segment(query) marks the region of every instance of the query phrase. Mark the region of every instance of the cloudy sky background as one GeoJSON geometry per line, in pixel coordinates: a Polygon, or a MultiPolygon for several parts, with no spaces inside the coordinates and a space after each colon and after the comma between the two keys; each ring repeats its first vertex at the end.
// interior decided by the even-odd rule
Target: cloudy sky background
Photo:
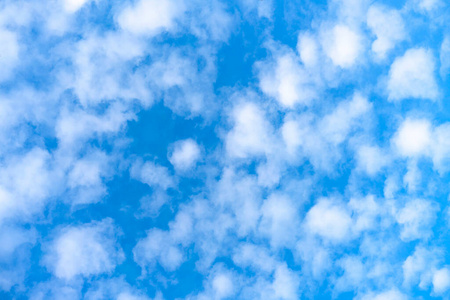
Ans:
{"type": "Polygon", "coordinates": [[[450,299],[450,211],[448,207],[450,171],[450,10],[446,0],[371,1],[367,0],[238,0],[234,1],[166,0],[50,0],[46,1],[2,0],[0,10],[0,298],[5,299],[292,299],[358,299],[369,300],[450,299]]]}

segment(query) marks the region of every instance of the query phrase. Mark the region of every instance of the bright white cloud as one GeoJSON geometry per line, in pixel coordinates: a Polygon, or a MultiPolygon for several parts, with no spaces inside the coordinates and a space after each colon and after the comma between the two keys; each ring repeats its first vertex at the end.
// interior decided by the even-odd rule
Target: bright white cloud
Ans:
{"type": "Polygon", "coordinates": [[[116,265],[123,261],[124,257],[123,253],[116,243],[116,230],[111,219],[105,219],[100,222],[94,222],[79,226],[70,226],[63,228],[61,232],[49,246],[44,260],[45,264],[53,273],[57,277],[69,280],[79,276],[87,277],[113,271],[116,265]]]}
{"type": "Polygon", "coordinates": [[[215,275],[212,281],[212,286],[214,290],[215,294],[215,299],[219,299],[228,298],[234,294],[234,288],[232,280],[229,275],[229,274],[224,273],[220,273],[215,275]]]}
{"type": "Polygon", "coordinates": [[[175,24],[175,19],[179,14],[183,12],[183,7],[184,5],[182,1],[168,0],[139,0],[131,6],[126,7],[117,17],[118,24],[124,29],[135,34],[143,34],[152,35],[157,34],[162,31],[172,29],[175,24]]]}
{"type": "Polygon", "coordinates": [[[277,57],[273,65],[266,70],[266,65],[260,66],[260,87],[263,92],[279,101],[282,106],[291,108],[299,104],[302,105],[307,105],[311,103],[311,101],[317,98],[317,89],[311,80],[311,76],[299,65],[298,58],[291,53],[287,53],[277,57]]]}
{"type": "Polygon", "coordinates": [[[422,155],[428,155],[432,140],[432,129],[431,125],[429,121],[425,119],[411,119],[407,118],[409,119],[404,120],[393,139],[393,143],[399,152],[403,156],[410,157],[414,157],[422,155]]]}
{"type": "Polygon", "coordinates": [[[309,33],[305,33],[301,32],[298,37],[297,47],[297,51],[303,64],[307,67],[311,67],[315,66],[318,62],[319,58],[319,46],[317,41],[313,35],[309,33]]]}
{"type": "Polygon", "coordinates": [[[443,269],[436,270],[433,275],[432,282],[433,286],[433,290],[436,294],[440,294],[444,293],[450,289],[450,270],[447,268],[441,268],[443,269]]]}
{"type": "Polygon", "coordinates": [[[423,48],[414,48],[406,51],[404,55],[395,59],[390,68],[387,84],[388,99],[394,101],[411,98],[437,100],[440,93],[435,78],[435,61],[431,51],[423,48]]]}
{"type": "Polygon", "coordinates": [[[84,5],[93,0],[63,0],[63,5],[65,10],[70,13],[73,13],[77,11],[84,6],[84,5]]]}
{"type": "Polygon", "coordinates": [[[339,242],[347,240],[351,238],[351,232],[352,220],[349,212],[345,208],[329,199],[320,199],[308,212],[305,219],[306,227],[308,231],[321,237],[326,240],[334,242],[339,242]]]}
{"type": "Polygon", "coordinates": [[[349,68],[355,65],[363,50],[363,43],[362,38],[357,32],[345,25],[339,24],[330,29],[330,31],[326,32],[322,38],[322,46],[326,55],[330,58],[333,64],[342,68],[349,68]]]}
{"type": "Polygon", "coordinates": [[[372,50],[379,59],[384,59],[389,51],[394,48],[396,44],[406,38],[406,34],[402,17],[398,11],[374,4],[369,8],[367,16],[367,24],[377,38],[372,44],[372,50]]]}
{"type": "Polygon", "coordinates": [[[226,141],[226,149],[228,154],[233,157],[241,158],[245,158],[253,156],[259,156],[271,151],[272,145],[272,131],[271,124],[266,119],[264,112],[254,103],[244,103],[235,107],[232,113],[232,119],[234,122],[234,128],[227,134],[226,141]]]}
{"type": "Polygon", "coordinates": [[[169,160],[176,170],[182,171],[186,171],[193,167],[201,157],[201,150],[198,144],[192,139],[188,139],[184,140],[178,141],[173,145],[173,150],[169,157],[169,160]]]}

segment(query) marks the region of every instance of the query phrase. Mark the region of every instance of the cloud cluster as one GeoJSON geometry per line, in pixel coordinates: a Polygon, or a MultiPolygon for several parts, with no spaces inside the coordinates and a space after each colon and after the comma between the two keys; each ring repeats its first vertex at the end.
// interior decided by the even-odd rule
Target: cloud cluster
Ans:
{"type": "Polygon", "coordinates": [[[295,1],[247,0],[225,1],[143,0],[121,1],[90,0],[20,1],[6,0],[0,3],[0,212],[0,298],[59,299],[367,299],[448,298],[450,291],[450,261],[446,258],[449,215],[450,128],[447,110],[450,39],[447,26],[448,4],[439,0],[410,0],[396,3],[363,0],[295,1]]]}

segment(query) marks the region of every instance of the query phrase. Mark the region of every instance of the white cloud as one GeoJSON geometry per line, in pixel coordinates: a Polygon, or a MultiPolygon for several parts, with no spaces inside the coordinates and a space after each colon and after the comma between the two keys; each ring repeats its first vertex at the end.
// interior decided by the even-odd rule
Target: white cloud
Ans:
{"type": "Polygon", "coordinates": [[[370,120],[370,113],[372,109],[372,104],[364,97],[356,92],[351,99],[340,102],[334,110],[320,118],[315,118],[312,114],[305,113],[299,116],[291,115],[287,116],[281,128],[281,136],[285,145],[286,157],[292,161],[296,162],[301,161],[304,157],[308,158],[315,168],[322,170],[329,171],[333,171],[333,165],[339,160],[341,155],[339,146],[348,140],[350,135],[368,124],[368,120],[370,120]],[[366,117],[364,123],[361,121],[366,117]]]}
{"type": "Polygon", "coordinates": [[[342,68],[349,68],[355,65],[363,50],[362,38],[357,32],[345,25],[338,24],[324,34],[322,38],[322,46],[326,55],[330,58],[333,64],[342,68]]]}
{"type": "Polygon", "coordinates": [[[357,168],[366,172],[369,176],[373,176],[380,172],[383,168],[387,166],[389,162],[389,157],[379,147],[366,145],[363,145],[358,148],[356,157],[357,159],[357,168]]]}
{"type": "Polygon", "coordinates": [[[390,68],[387,85],[388,99],[393,101],[411,98],[436,100],[439,96],[440,92],[435,79],[435,61],[432,52],[423,48],[414,48],[406,51],[404,55],[395,59],[390,68]]]}
{"type": "Polygon", "coordinates": [[[113,271],[116,265],[123,261],[124,257],[123,253],[116,243],[116,230],[111,219],[105,219],[100,222],[94,222],[79,226],[69,226],[62,229],[60,234],[55,239],[48,247],[48,251],[44,257],[44,263],[53,273],[57,277],[69,280],[81,275],[87,277],[113,271]]]}
{"type": "Polygon", "coordinates": [[[418,199],[407,202],[403,208],[398,211],[395,218],[401,227],[400,238],[404,241],[412,241],[418,239],[427,239],[432,233],[432,227],[435,223],[437,211],[440,209],[435,204],[429,201],[418,199]]]}
{"type": "Polygon", "coordinates": [[[339,242],[347,240],[351,238],[351,232],[352,220],[349,212],[343,207],[337,203],[333,203],[333,201],[328,199],[320,199],[308,212],[305,219],[305,223],[307,230],[312,233],[318,235],[324,239],[334,242],[339,242]]]}
{"type": "Polygon", "coordinates": [[[450,123],[445,123],[439,126],[434,129],[434,133],[433,138],[431,149],[431,153],[434,166],[439,172],[447,172],[450,168],[450,123]]]}
{"type": "Polygon", "coordinates": [[[318,62],[320,53],[319,52],[319,46],[317,41],[315,37],[311,34],[307,32],[301,32],[298,37],[297,47],[297,51],[303,64],[307,67],[311,67],[315,66],[318,62]]]}
{"type": "Polygon", "coordinates": [[[30,295],[30,300],[57,300],[61,299],[70,300],[77,300],[82,298],[82,286],[79,281],[71,282],[64,280],[52,279],[52,280],[40,282],[31,290],[30,295]]]}
{"type": "Polygon", "coordinates": [[[274,258],[270,256],[269,252],[266,248],[250,243],[241,243],[239,247],[234,250],[233,260],[236,265],[243,267],[249,267],[260,272],[264,272],[269,273],[273,271],[275,267],[276,262],[274,258]]]}
{"type": "Polygon", "coordinates": [[[270,152],[273,145],[272,140],[272,132],[273,130],[264,113],[255,103],[244,103],[234,107],[232,114],[232,119],[234,122],[234,128],[226,135],[226,149],[228,154],[233,157],[244,158],[255,156],[259,156],[270,152]]]}
{"type": "Polygon", "coordinates": [[[273,298],[276,299],[291,300],[298,299],[299,279],[297,275],[284,264],[279,266],[278,266],[275,272],[274,276],[274,280],[271,287],[273,291],[273,298]]]}
{"type": "Polygon", "coordinates": [[[136,179],[152,187],[158,187],[164,190],[175,186],[175,182],[169,171],[166,167],[161,166],[149,161],[144,163],[138,159],[131,167],[130,172],[132,178],[136,179]]]}
{"type": "Polygon", "coordinates": [[[309,74],[299,65],[298,58],[291,52],[276,57],[274,62],[268,65],[264,64],[260,65],[260,72],[259,76],[260,80],[259,86],[263,92],[279,101],[282,106],[291,108],[299,104],[302,105],[309,105],[311,101],[317,98],[317,89],[309,74]]]}
{"type": "Polygon", "coordinates": [[[63,110],[55,126],[56,136],[61,144],[60,148],[67,152],[71,152],[90,138],[114,134],[121,130],[129,119],[133,119],[134,115],[126,111],[124,107],[120,104],[113,104],[106,110],[104,114],[100,115],[82,110],[77,110],[73,111],[63,110]]]}
{"type": "Polygon", "coordinates": [[[179,212],[174,220],[169,225],[169,230],[165,231],[155,228],[152,229],[147,232],[147,236],[139,241],[133,250],[134,260],[144,269],[144,273],[147,271],[152,272],[156,263],[158,263],[168,271],[175,271],[184,261],[186,257],[183,247],[188,245],[192,239],[193,227],[193,221],[190,215],[183,212],[179,212]]]}
{"type": "Polygon", "coordinates": [[[361,283],[365,277],[367,273],[364,265],[359,257],[355,256],[349,256],[343,258],[339,261],[337,263],[343,271],[343,274],[336,280],[335,289],[338,291],[347,291],[352,290],[360,286],[361,283]]]}
{"type": "Polygon", "coordinates": [[[74,13],[84,6],[84,5],[93,0],[63,0],[63,5],[65,10],[70,13],[74,13]]]}
{"type": "Polygon", "coordinates": [[[355,233],[359,233],[366,230],[372,230],[377,229],[377,224],[379,216],[383,209],[383,208],[375,199],[374,195],[369,195],[363,198],[352,198],[348,203],[348,208],[352,210],[352,216],[354,224],[353,223],[352,229],[355,233]]]}
{"type": "Polygon", "coordinates": [[[73,67],[60,69],[59,80],[60,84],[67,88],[73,88],[81,103],[84,107],[97,104],[103,102],[110,102],[114,99],[134,100],[139,99],[141,103],[147,105],[152,103],[152,98],[148,89],[148,83],[145,83],[145,73],[136,65],[140,62],[137,61],[146,51],[143,40],[123,32],[108,31],[103,34],[91,33],[86,33],[86,37],[72,44],[60,46],[59,52],[64,52],[63,57],[67,57],[72,62],[73,67]]]}
{"type": "Polygon", "coordinates": [[[445,292],[450,289],[450,270],[447,268],[441,268],[443,269],[436,270],[433,275],[432,281],[433,287],[433,291],[437,294],[441,294],[445,292]]]}
{"type": "Polygon", "coordinates": [[[186,171],[194,167],[196,163],[200,160],[201,156],[201,150],[198,144],[192,139],[188,139],[184,140],[181,140],[174,143],[172,152],[169,156],[169,160],[176,170],[182,171],[186,171]]]}
{"type": "Polygon", "coordinates": [[[146,80],[152,84],[153,97],[159,97],[162,93],[164,100],[164,104],[177,114],[184,115],[188,112],[194,115],[207,115],[215,109],[217,105],[213,91],[213,83],[217,74],[214,50],[206,46],[195,49],[191,48],[173,49],[162,51],[161,57],[157,56],[146,72],[146,80]],[[199,61],[203,61],[200,69],[199,65],[199,61]]]}
{"type": "Polygon", "coordinates": [[[244,279],[237,276],[234,271],[229,270],[222,264],[215,264],[210,271],[209,269],[209,274],[203,284],[204,290],[200,293],[198,295],[185,297],[189,300],[205,300],[212,299],[216,300],[225,299],[235,299],[239,291],[242,284],[241,281],[244,279]]]}
{"type": "Polygon", "coordinates": [[[431,284],[433,272],[440,260],[442,254],[439,249],[429,248],[425,248],[422,246],[417,246],[413,254],[407,257],[402,266],[403,270],[403,285],[407,287],[418,285],[420,289],[425,289],[431,284]]]}
{"type": "Polygon", "coordinates": [[[108,157],[104,152],[96,151],[98,152],[89,153],[84,157],[75,161],[71,170],[69,170],[67,184],[68,186],[74,194],[72,201],[72,204],[85,204],[98,202],[106,193],[106,188],[102,180],[107,177],[108,169],[108,157]]]}
{"type": "Polygon", "coordinates": [[[290,245],[295,241],[296,232],[299,225],[299,221],[297,218],[298,214],[298,210],[292,200],[286,196],[273,194],[264,202],[261,208],[262,216],[260,227],[260,232],[266,235],[270,240],[271,246],[276,247],[290,245]],[[283,234],[290,231],[289,235],[283,234]]]}
{"type": "Polygon", "coordinates": [[[339,104],[333,112],[324,116],[319,125],[319,129],[324,137],[329,141],[335,144],[339,144],[343,142],[358,123],[357,123],[361,117],[369,112],[372,108],[372,104],[364,97],[360,93],[355,93],[351,100],[343,101],[339,104]]]}
{"type": "Polygon", "coordinates": [[[386,8],[386,7],[375,4],[369,8],[367,16],[367,25],[378,38],[372,43],[372,50],[379,59],[384,59],[389,51],[395,47],[396,43],[405,40],[406,34],[402,18],[399,12],[395,10],[386,8]]]}
{"type": "Polygon", "coordinates": [[[220,273],[215,275],[212,281],[212,286],[214,290],[215,294],[215,299],[219,299],[228,298],[234,294],[234,289],[232,280],[228,274],[224,273],[220,273]]]}
{"type": "Polygon", "coordinates": [[[117,17],[118,24],[124,29],[135,34],[143,34],[154,35],[166,30],[171,30],[174,26],[176,17],[180,15],[183,11],[184,4],[182,1],[168,0],[139,0],[134,5],[124,8],[117,17]]]}
{"type": "Polygon", "coordinates": [[[407,118],[407,119],[403,121],[393,139],[393,143],[398,151],[402,156],[411,157],[415,157],[428,154],[432,139],[432,130],[431,125],[429,121],[425,119],[411,119],[407,118]]]}
{"type": "Polygon", "coordinates": [[[16,156],[12,156],[8,159],[0,170],[0,224],[8,218],[20,217],[23,221],[41,211],[45,206],[47,198],[57,190],[60,178],[53,173],[49,166],[51,158],[50,154],[45,150],[39,148],[35,148],[22,155],[16,156]]]}
{"type": "Polygon", "coordinates": [[[262,200],[260,188],[257,183],[256,178],[252,176],[240,174],[235,172],[231,169],[224,169],[220,180],[215,188],[214,195],[214,200],[217,205],[222,208],[231,211],[236,222],[237,230],[237,235],[243,237],[255,231],[256,231],[259,218],[261,213],[260,208],[262,200]]]}
{"type": "Polygon", "coordinates": [[[414,0],[415,4],[417,5],[419,9],[430,12],[431,11],[439,7],[443,4],[441,0],[414,0]]]}
{"type": "MultiPolygon", "coordinates": [[[[401,124],[392,139],[392,143],[396,150],[401,156],[416,159],[420,157],[427,157],[432,159],[434,169],[438,171],[442,174],[449,171],[450,167],[450,161],[449,157],[450,151],[450,124],[446,123],[433,127],[430,121],[426,119],[420,119],[406,118],[401,124]]],[[[408,170],[409,174],[407,177],[412,180],[419,177],[415,176],[421,174],[414,161],[408,162],[408,170]]]]}

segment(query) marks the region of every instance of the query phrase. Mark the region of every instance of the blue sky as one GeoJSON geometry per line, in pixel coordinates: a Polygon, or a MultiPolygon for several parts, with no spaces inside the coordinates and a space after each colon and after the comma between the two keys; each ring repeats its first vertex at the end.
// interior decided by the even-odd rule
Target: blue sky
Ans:
{"type": "Polygon", "coordinates": [[[449,93],[450,51],[449,5],[443,0],[370,1],[366,0],[290,1],[262,0],[210,1],[190,0],[63,0],[41,1],[4,0],[0,2],[0,242],[0,299],[158,299],[354,299],[369,300],[450,299],[449,227],[450,119],[449,93]]]}

